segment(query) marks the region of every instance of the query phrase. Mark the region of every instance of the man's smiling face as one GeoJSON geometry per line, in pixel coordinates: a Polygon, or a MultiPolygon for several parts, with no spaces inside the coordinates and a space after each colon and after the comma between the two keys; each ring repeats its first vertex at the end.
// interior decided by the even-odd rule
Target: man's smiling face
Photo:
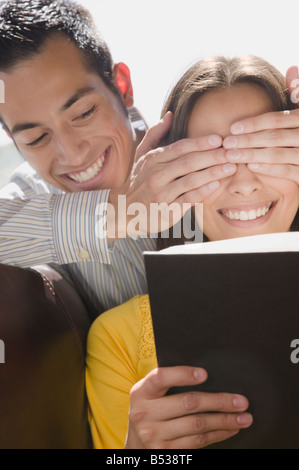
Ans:
{"type": "Polygon", "coordinates": [[[0,105],[0,116],[23,156],[42,178],[49,183],[67,192],[115,188],[120,186],[125,182],[133,162],[135,147],[134,137],[131,125],[119,97],[111,91],[96,72],[89,70],[85,64],[80,50],[65,37],[60,35],[52,38],[47,42],[42,52],[28,59],[21,61],[8,71],[0,73],[0,78],[5,82],[5,103],[0,105]]]}

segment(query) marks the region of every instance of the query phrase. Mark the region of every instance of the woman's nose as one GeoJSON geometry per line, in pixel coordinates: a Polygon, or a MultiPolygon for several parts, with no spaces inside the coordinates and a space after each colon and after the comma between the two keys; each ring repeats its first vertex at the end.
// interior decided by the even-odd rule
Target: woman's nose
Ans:
{"type": "Polygon", "coordinates": [[[227,189],[232,194],[238,194],[244,196],[250,196],[254,192],[260,190],[262,185],[257,175],[249,170],[246,164],[238,164],[236,173],[230,177],[230,180],[227,189]]]}

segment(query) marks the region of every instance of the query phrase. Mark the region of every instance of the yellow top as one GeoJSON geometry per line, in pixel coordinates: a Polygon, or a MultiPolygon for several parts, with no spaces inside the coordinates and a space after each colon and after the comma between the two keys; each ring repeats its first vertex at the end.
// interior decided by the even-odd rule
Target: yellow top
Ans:
{"type": "Polygon", "coordinates": [[[93,324],[88,337],[87,352],[86,384],[90,410],[90,423],[94,446],[98,449],[118,449],[124,447],[128,424],[129,396],[132,386],[147,375],[151,370],[157,367],[157,361],[151,315],[149,300],[148,296],[137,296],[124,304],[109,311],[99,316],[93,324]]]}

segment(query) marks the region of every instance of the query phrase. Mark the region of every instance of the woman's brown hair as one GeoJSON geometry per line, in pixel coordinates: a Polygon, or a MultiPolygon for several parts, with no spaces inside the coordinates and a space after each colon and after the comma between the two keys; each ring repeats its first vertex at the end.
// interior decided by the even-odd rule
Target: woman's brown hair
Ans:
{"type": "MultiPolygon", "coordinates": [[[[187,70],[171,91],[166,101],[161,114],[162,118],[170,110],[173,114],[173,120],[170,130],[163,141],[163,145],[168,145],[187,136],[187,126],[194,106],[198,99],[210,90],[221,88],[227,89],[241,83],[253,83],[258,85],[267,92],[272,101],[276,111],[280,111],[292,109],[296,107],[291,100],[285,82],[285,78],[275,67],[259,57],[253,56],[245,56],[235,57],[231,59],[220,56],[217,56],[206,59],[197,62],[187,70]]],[[[182,244],[186,241],[184,237],[180,238],[175,238],[171,229],[169,238],[158,238],[158,250],[175,244],[182,244]]],[[[299,230],[299,209],[291,226],[291,230],[299,230]]]]}

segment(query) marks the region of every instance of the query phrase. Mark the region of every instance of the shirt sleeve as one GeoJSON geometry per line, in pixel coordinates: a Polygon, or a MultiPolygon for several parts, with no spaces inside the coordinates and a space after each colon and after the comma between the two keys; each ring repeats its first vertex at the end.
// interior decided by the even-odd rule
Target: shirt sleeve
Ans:
{"type": "Polygon", "coordinates": [[[90,410],[90,424],[94,447],[100,449],[119,449],[124,448],[128,426],[128,420],[130,391],[133,385],[140,380],[138,369],[140,322],[140,317],[138,313],[139,297],[137,296],[124,304],[109,311],[99,316],[92,326],[88,336],[87,351],[86,386],[90,410]]]}
{"type": "Polygon", "coordinates": [[[67,264],[82,261],[96,261],[110,265],[109,251],[106,235],[106,213],[109,194],[109,190],[77,193],[45,194],[37,194],[29,185],[22,181],[22,185],[12,182],[0,191],[0,263],[15,265],[22,267],[27,267],[37,264],[44,263],[67,264]]]}

